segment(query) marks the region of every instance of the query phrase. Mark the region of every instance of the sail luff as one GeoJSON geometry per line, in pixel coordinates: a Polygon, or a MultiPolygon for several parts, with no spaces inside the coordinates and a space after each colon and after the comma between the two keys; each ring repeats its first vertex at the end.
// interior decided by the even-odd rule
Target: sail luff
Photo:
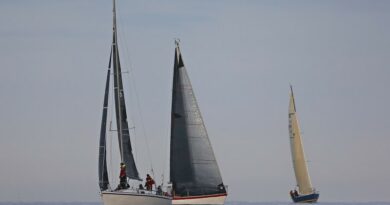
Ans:
{"type": "Polygon", "coordinates": [[[108,68],[106,82],[104,98],[103,107],[102,117],[101,128],[100,136],[99,149],[99,163],[98,167],[99,179],[99,186],[101,191],[108,189],[109,185],[108,173],[107,169],[106,150],[106,128],[107,118],[108,98],[109,94],[110,74],[110,67],[112,51],[111,50],[110,57],[110,62],[108,68]]]}
{"type": "Polygon", "coordinates": [[[115,0],[113,0],[113,40],[112,44],[113,50],[113,59],[114,81],[114,88],[115,104],[116,120],[118,135],[119,146],[121,155],[121,160],[126,166],[126,171],[127,177],[133,179],[140,180],[138,172],[132,152],[129,130],[127,119],[126,105],[124,96],[123,87],[121,67],[120,62],[119,55],[119,51],[117,39],[116,11],[115,6],[115,0]]]}
{"type": "Polygon", "coordinates": [[[194,92],[183,61],[178,43],[176,43],[174,69],[172,99],[171,141],[170,178],[173,184],[174,194],[182,196],[192,196],[213,194],[220,193],[226,193],[223,184],[222,179],[211,145],[195,96],[194,92]]]}
{"type": "Polygon", "coordinates": [[[289,128],[290,142],[292,158],[293,165],[296,178],[297,185],[299,189],[300,194],[309,194],[314,192],[312,187],[307,165],[303,147],[303,143],[300,134],[300,130],[296,111],[295,102],[291,86],[290,102],[289,109],[289,128]]]}

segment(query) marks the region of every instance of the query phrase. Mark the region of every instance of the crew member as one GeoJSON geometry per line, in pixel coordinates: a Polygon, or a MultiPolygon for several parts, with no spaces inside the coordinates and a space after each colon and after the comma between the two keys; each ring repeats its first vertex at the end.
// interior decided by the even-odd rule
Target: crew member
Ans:
{"type": "Polygon", "coordinates": [[[123,162],[121,163],[120,164],[120,174],[119,179],[120,177],[120,183],[118,187],[118,189],[123,189],[127,188],[128,184],[127,183],[126,166],[123,162]]]}
{"type": "Polygon", "coordinates": [[[151,191],[152,189],[153,184],[155,184],[155,181],[151,178],[149,174],[147,174],[145,186],[147,190],[151,191]]]}

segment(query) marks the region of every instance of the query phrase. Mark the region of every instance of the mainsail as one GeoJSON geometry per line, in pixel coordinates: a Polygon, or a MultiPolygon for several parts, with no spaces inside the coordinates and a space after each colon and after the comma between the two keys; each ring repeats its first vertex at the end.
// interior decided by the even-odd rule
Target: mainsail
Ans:
{"type": "Polygon", "coordinates": [[[116,120],[119,144],[122,162],[124,162],[126,166],[126,173],[128,178],[140,180],[139,175],[137,170],[132,152],[132,149],[130,139],[129,128],[127,120],[126,108],[124,95],[123,88],[122,75],[120,62],[119,57],[119,51],[117,41],[116,13],[115,2],[114,0],[113,17],[113,40],[112,44],[113,58],[112,58],[114,73],[114,88],[115,104],[116,120]]]}
{"type": "Polygon", "coordinates": [[[297,185],[299,189],[299,193],[304,195],[313,193],[313,189],[311,183],[309,175],[302,143],[298,121],[297,117],[295,104],[292,86],[290,86],[291,90],[290,96],[289,113],[289,128],[290,142],[291,150],[293,165],[295,173],[297,185]]]}
{"type": "Polygon", "coordinates": [[[170,165],[170,179],[173,185],[173,194],[181,196],[193,196],[220,193],[226,193],[220,173],[207,133],[187,72],[182,58],[178,42],[176,42],[174,65],[173,87],[172,96],[171,127],[170,165]]]}
{"type": "Polygon", "coordinates": [[[140,180],[133,156],[127,119],[125,99],[124,98],[122,76],[119,58],[119,51],[117,41],[116,15],[115,0],[113,0],[113,39],[111,49],[109,68],[108,70],[106,84],[104,100],[101,128],[99,150],[99,185],[101,190],[105,190],[108,189],[109,182],[107,173],[106,152],[106,134],[107,112],[109,91],[111,62],[113,67],[114,79],[114,94],[115,98],[114,100],[119,145],[121,157],[121,161],[125,163],[127,177],[133,179],[140,180]]]}

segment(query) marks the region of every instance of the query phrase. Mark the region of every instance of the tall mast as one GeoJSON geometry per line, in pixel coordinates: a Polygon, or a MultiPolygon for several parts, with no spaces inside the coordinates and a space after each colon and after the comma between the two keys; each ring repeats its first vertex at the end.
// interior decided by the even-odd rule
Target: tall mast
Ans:
{"type": "Polygon", "coordinates": [[[113,57],[114,83],[115,107],[118,137],[121,158],[121,162],[122,162],[126,165],[126,169],[127,177],[132,179],[139,180],[139,176],[132,151],[129,129],[127,118],[126,106],[123,86],[121,68],[119,52],[118,43],[117,33],[116,14],[116,7],[115,0],[113,0],[113,38],[112,45],[113,57]]]}
{"type": "MultiPolygon", "coordinates": [[[[116,16],[116,2],[117,1],[113,0],[113,40],[112,45],[114,50],[114,54],[113,58],[115,58],[114,63],[115,63],[114,68],[116,71],[116,75],[113,77],[115,77],[117,82],[119,82],[120,75],[118,61],[119,63],[119,56],[117,42],[117,35],[116,16]]],[[[118,85],[114,87],[114,89],[117,94],[118,110],[119,108],[118,117],[119,121],[117,122],[119,127],[118,132],[120,144],[121,156],[121,162],[124,162],[123,157],[123,143],[122,124],[122,119],[121,112],[122,114],[120,100],[121,91],[119,88],[119,84],[116,84],[118,85]]]]}

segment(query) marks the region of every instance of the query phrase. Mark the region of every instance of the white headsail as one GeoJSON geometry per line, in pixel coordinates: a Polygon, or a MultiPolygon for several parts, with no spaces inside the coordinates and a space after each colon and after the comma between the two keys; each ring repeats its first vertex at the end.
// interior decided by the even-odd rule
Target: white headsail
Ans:
{"type": "Polygon", "coordinates": [[[309,194],[313,193],[313,189],[311,183],[310,177],[308,171],[307,165],[303,148],[302,140],[300,135],[300,131],[297,117],[294,98],[292,87],[291,88],[289,108],[289,126],[290,144],[291,148],[292,160],[296,178],[297,185],[299,189],[299,194],[309,194]]]}

